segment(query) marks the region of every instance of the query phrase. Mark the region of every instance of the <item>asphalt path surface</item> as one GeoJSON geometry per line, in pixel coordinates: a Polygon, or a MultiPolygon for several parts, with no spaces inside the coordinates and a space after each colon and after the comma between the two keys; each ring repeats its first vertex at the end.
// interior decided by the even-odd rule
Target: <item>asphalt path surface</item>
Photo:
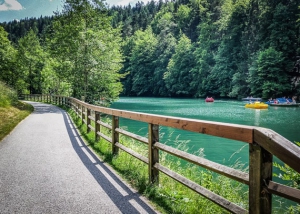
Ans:
{"type": "Polygon", "coordinates": [[[9,213],[79,213],[83,214],[94,213],[126,213],[130,214],[139,213],[157,213],[144,198],[128,186],[105,164],[85,145],[66,112],[57,107],[52,105],[34,102],[27,102],[34,106],[35,111],[17,126],[10,135],[0,142],[0,214],[9,213]]]}

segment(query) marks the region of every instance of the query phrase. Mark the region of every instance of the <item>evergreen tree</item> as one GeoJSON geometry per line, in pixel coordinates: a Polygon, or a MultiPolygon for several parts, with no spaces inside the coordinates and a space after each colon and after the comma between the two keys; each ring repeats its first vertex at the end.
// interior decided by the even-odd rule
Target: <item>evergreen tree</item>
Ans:
{"type": "Polygon", "coordinates": [[[192,83],[193,87],[197,87],[196,97],[200,96],[201,97],[208,95],[214,95],[218,94],[218,90],[214,75],[210,75],[215,64],[214,56],[218,49],[220,43],[220,39],[221,35],[218,34],[217,22],[220,16],[220,8],[221,2],[217,1],[203,1],[199,0],[194,2],[195,6],[197,6],[199,10],[201,15],[200,17],[201,21],[198,27],[200,34],[198,39],[197,46],[194,53],[197,60],[196,65],[193,70],[193,75],[194,77],[192,83]]]}
{"type": "Polygon", "coordinates": [[[22,85],[25,84],[30,94],[37,94],[42,93],[42,85],[41,87],[42,80],[41,71],[44,66],[44,53],[37,36],[33,30],[30,30],[25,36],[18,41],[18,55],[17,53],[18,68],[21,74],[20,77],[24,77],[22,85]]]}
{"type": "Polygon", "coordinates": [[[247,56],[243,42],[243,31],[245,30],[247,18],[246,13],[248,6],[248,0],[243,1],[239,1],[234,4],[231,0],[224,2],[222,9],[222,14],[219,21],[219,32],[222,36],[221,43],[214,57],[216,63],[213,68],[211,73],[209,74],[213,80],[213,86],[216,90],[217,95],[224,97],[233,97],[244,96],[247,91],[246,87],[246,78],[248,75],[247,60],[247,56]]]}
{"type": "Polygon", "coordinates": [[[134,5],[109,7],[99,0],[66,0],[63,13],[56,13],[54,17],[27,18],[23,20],[4,23],[0,23],[8,34],[0,30],[1,39],[0,43],[1,65],[0,79],[24,92],[26,88],[36,92],[73,94],[76,98],[86,97],[88,101],[92,102],[101,96],[111,100],[116,99],[122,88],[120,79],[124,86],[123,95],[154,96],[215,96],[240,98],[251,94],[264,97],[284,95],[299,95],[299,46],[300,42],[299,1],[291,0],[239,0],[193,0],[151,1],[147,3],[139,2],[134,5]],[[25,44],[29,44],[31,33],[37,36],[31,40],[39,41],[40,51],[30,51],[25,44]],[[189,47],[182,47],[186,52],[186,56],[177,49],[182,42],[189,47]],[[34,59],[35,63],[30,70],[29,59],[34,59]],[[264,60],[271,65],[266,67],[264,60]],[[18,51],[12,45],[19,46],[18,51]],[[122,60],[121,50],[125,54],[122,60]],[[187,78],[181,78],[184,72],[187,78]]]}

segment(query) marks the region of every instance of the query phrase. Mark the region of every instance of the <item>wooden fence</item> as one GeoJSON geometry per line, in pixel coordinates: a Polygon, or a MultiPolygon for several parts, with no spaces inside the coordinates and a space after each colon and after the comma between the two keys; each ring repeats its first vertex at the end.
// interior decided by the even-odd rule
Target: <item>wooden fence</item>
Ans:
{"type": "Polygon", "coordinates": [[[149,182],[155,183],[159,183],[159,173],[161,172],[167,175],[227,210],[234,213],[268,214],[272,212],[272,194],[278,195],[293,201],[300,203],[300,190],[272,181],[273,154],[300,174],[300,148],[277,133],[269,129],[258,127],[223,123],[157,115],[127,111],[119,110],[91,105],[74,98],[61,96],[45,95],[23,95],[25,100],[30,100],[53,103],[59,105],[66,105],[72,108],[86,125],[88,132],[93,131],[97,140],[101,137],[112,144],[112,153],[117,154],[120,148],[121,149],[148,165],[149,182]],[[179,150],[163,144],[159,142],[159,126],[164,126],[204,134],[241,141],[249,144],[249,174],[211,161],[179,150]],[[249,211],[214,193],[194,182],[180,175],[164,166],[159,163],[159,152],[160,150],[183,159],[187,161],[218,173],[245,184],[249,186],[249,211]],[[148,138],[137,135],[124,130],[119,127],[119,118],[125,118],[148,123],[148,138]],[[148,158],[126,147],[119,142],[119,135],[124,135],[148,145],[148,158]],[[101,121],[101,114],[111,115],[112,119],[112,126],[101,121]],[[104,135],[100,130],[101,125],[111,130],[111,136],[104,135]],[[91,125],[94,120],[94,126],[91,125]]]}

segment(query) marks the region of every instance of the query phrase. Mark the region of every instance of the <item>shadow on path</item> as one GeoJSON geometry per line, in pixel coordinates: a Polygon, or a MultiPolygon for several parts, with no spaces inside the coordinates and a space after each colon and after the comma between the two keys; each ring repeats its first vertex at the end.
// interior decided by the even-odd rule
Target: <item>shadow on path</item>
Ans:
{"type": "Polygon", "coordinates": [[[50,104],[41,103],[37,102],[28,102],[28,101],[26,102],[30,104],[34,103],[34,112],[31,114],[43,114],[54,113],[59,114],[63,113],[61,109],[55,106],[53,106],[50,104]],[[56,108],[53,108],[54,107],[56,108]]]}
{"type": "Polygon", "coordinates": [[[81,138],[69,117],[69,116],[64,110],[59,110],[62,112],[67,131],[73,147],[74,149],[85,166],[93,176],[98,183],[122,213],[134,214],[135,213],[157,213],[141,199],[139,194],[134,192],[129,188],[113,173],[106,167],[86,145],[81,138]]]}

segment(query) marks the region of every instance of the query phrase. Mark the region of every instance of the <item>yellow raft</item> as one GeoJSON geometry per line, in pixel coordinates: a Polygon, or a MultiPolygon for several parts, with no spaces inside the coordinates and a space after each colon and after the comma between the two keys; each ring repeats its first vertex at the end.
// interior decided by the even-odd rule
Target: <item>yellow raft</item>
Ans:
{"type": "Polygon", "coordinates": [[[253,102],[255,103],[250,103],[245,105],[246,108],[263,109],[267,109],[268,108],[268,104],[267,104],[260,102],[253,102]]]}

